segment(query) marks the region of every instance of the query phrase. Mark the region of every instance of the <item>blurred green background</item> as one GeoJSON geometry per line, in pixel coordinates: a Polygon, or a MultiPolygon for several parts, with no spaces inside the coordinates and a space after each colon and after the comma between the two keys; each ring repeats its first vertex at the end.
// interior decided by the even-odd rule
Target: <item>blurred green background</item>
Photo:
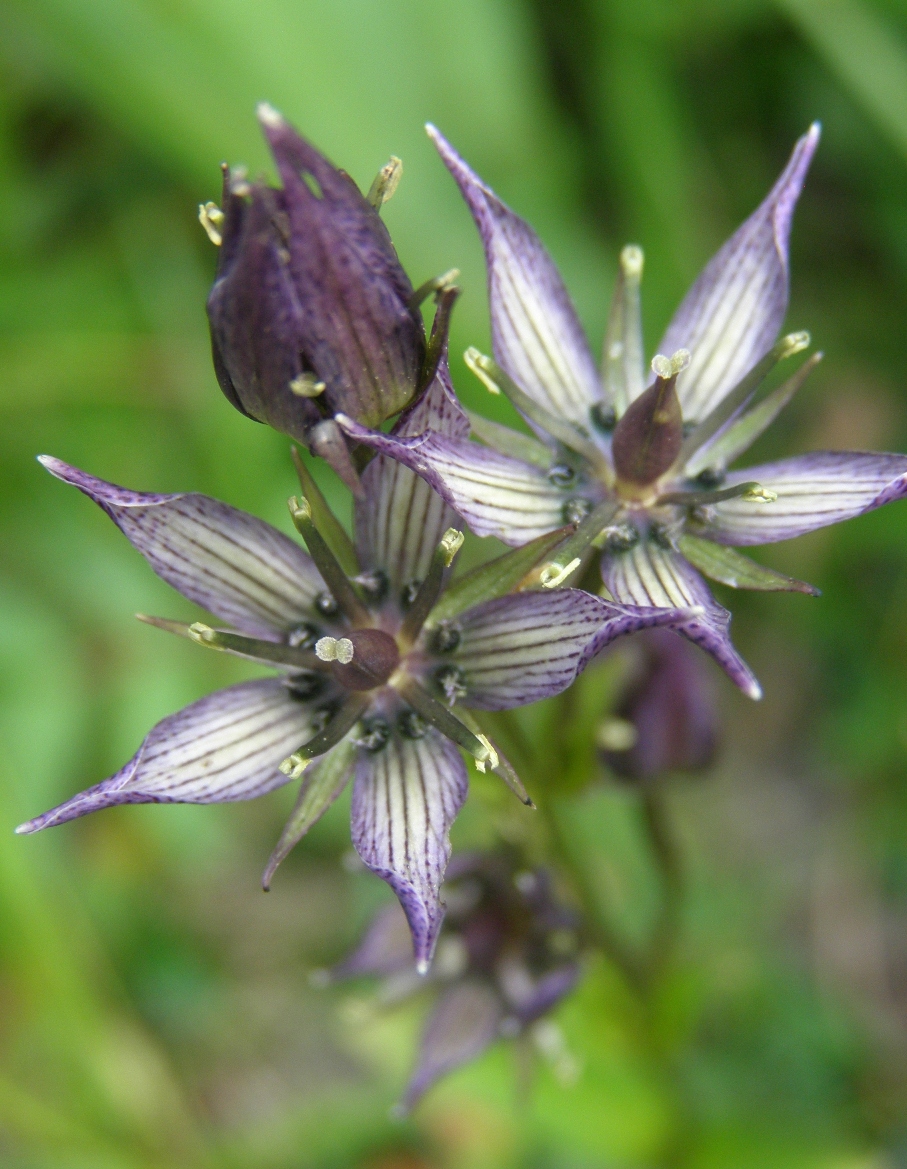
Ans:
{"type": "MultiPolygon", "coordinates": [[[[543,1067],[528,1094],[515,1090],[512,1055],[502,1046],[437,1089],[407,1123],[389,1121],[425,1003],[381,1008],[367,985],[339,993],[311,989],[308,973],[340,956],[387,889],[350,866],[345,805],[335,807],[262,896],[257,880],[293,796],[288,790],[249,805],[115,809],[31,839],[12,836],[14,824],[119,768],[155,720],[242,673],[239,667],[133,621],[135,610],[187,617],[191,607],[157,580],[98,509],[42,472],[33,457],[43,451],[140,490],[203,490],[287,527],[284,502],[293,485],[286,441],[231,410],[211,374],[203,305],[216,257],[195,218],[198,202],[219,197],[219,161],[268,167],[253,108],[266,97],[364,186],[392,152],[404,157],[405,177],[385,215],[414,284],[456,265],[464,273],[452,340],[455,379],[469,405],[487,407],[458,354],[489,343],[482,257],[471,221],[420,127],[434,120],[500,194],[534,223],[560,263],[597,347],[619,246],[633,240],[646,248],[645,317],[650,350],[696,270],[768,189],[796,137],[817,117],[825,135],[794,225],[791,328],[808,327],[828,358],[755,456],[819,447],[907,448],[907,9],[902,0],[245,0],[4,0],[0,7],[0,1113],[0,1163],[18,1169],[291,1169],[622,1169],[632,1167],[890,1169],[907,1166],[907,513],[904,504],[770,551],[768,562],[821,586],[824,596],[733,596],[736,639],[764,682],[767,699],[753,706],[715,674],[728,725],[722,760],[709,777],[670,789],[689,881],[679,953],[658,996],[641,1004],[604,961],[589,961],[581,990],[557,1015],[580,1075],[568,1084],[543,1067]]],[[[606,782],[574,801],[577,846],[595,887],[632,932],[651,899],[651,877],[633,830],[633,794],[606,782]]],[[[454,834],[461,846],[488,841],[518,813],[481,787],[454,834]]]]}

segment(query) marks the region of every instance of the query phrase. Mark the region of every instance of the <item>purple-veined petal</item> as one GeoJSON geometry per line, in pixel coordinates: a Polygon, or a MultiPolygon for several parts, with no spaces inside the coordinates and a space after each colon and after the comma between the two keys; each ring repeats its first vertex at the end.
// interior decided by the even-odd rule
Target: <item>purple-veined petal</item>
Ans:
{"type": "Polygon", "coordinates": [[[728,500],[706,509],[703,534],[720,543],[744,546],[782,541],[857,516],[907,495],[907,455],[866,452],[816,452],[806,455],[733,472],[726,480],[728,486],[751,480],[776,493],[778,498],[770,504],[745,503],[742,499],[728,500]]]}
{"type": "Polygon", "coordinates": [[[466,706],[492,710],[504,710],[558,694],[573,682],[585,651],[615,607],[607,602],[575,588],[549,591],[530,591],[494,599],[466,611],[456,620],[461,639],[456,652],[449,656],[463,671],[467,694],[463,701],[466,706]]]}
{"type": "MultiPolygon", "coordinates": [[[[424,579],[439,541],[447,528],[463,526],[459,515],[425,480],[400,462],[386,455],[378,455],[362,474],[363,495],[356,500],[355,519],[358,550],[364,564],[385,572],[394,591],[398,592],[406,583],[424,579]]],[[[445,356],[430,388],[417,404],[402,416],[392,434],[397,437],[411,437],[429,430],[465,441],[469,431],[468,420],[454,394],[445,356]]]]}
{"type": "Polygon", "coordinates": [[[478,226],[484,245],[488,275],[494,357],[502,368],[534,401],[553,412],[587,428],[590,407],[602,398],[603,390],[592,354],[564,284],[551,258],[533,229],[496,197],[432,125],[426,128],[462,193],[478,226]]]}
{"type": "Polygon", "coordinates": [[[161,721],[149,732],[135,756],[118,773],[16,829],[20,833],[31,833],[110,806],[132,803],[217,803],[251,799],[284,785],[289,780],[277,769],[281,761],[313,734],[312,707],[293,697],[282,680],[269,678],[238,684],[205,697],[161,721]]]}
{"type": "Polygon", "coordinates": [[[357,761],[351,820],[353,844],[365,864],[391,886],[400,901],[409,922],[417,966],[422,973],[428,968],[444,915],[439,891],[450,854],[449,829],[467,795],[467,772],[457,747],[431,727],[423,738],[414,740],[392,735],[384,748],[376,753],[361,752],[357,761]]]}
{"type": "Polygon", "coordinates": [[[650,539],[643,539],[627,552],[605,554],[602,559],[602,575],[608,589],[617,601],[635,605],[695,611],[677,614],[677,619],[666,623],[712,655],[741,690],[754,700],[761,697],[761,688],[751,671],[733,647],[728,634],[731,614],[715,601],[702,577],[679,553],[662,547],[650,539]]]}
{"type": "Polygon", "coordinates": [[[398,438],[365,429],[344,416],[337,417],[345,432],[358,441],[392,457],[423,478],[465,520],[477,536],[494,536],[511,546],[518,546],[564,525],[564,506],[571,496],[552,484],[540,469],[467,441],[427,433],[421,436],[398,438]]]}
{"type": "Polygon", "coordinates": [[[438,1079],[480,1055],[498,1035],[503,1013],[502,1003],[492,987],[476,978],[453,985],[442,994],[429,1018],[421,1040],[417,1066],[401,1103],[401,1111],[408,1112],[438,1079]]]}
{"type": "Polygon", "coordinates": [[[669,356],[681,348],[692,353],[691,365],[679,376],[677,385],[685,420],[699,420],[709,413],[725,395],[771,349],[786,315],[788,300],[788,241],[794,208],[819,139],[819,127],[815,124],[797,143],[788,164],[763,203],[711,259],[682,302],[659,346],[659,352],[669,356]]]}
{"type": "Polygon", "coordinates": [[[311,615],[313,600],[325,587],[309,555],[293,541],[268,524],[244,512],[198,493],[165,495],[131,491],[103,481],[51,457],[41,456],[40,461],[54,476],[73,485],[102,507],[161,578],[194,602],[246,633],[267,637],[289,629],[311,615]]]}
{"type": "Polygon", "coordinates": [[[393,902],[380,908],[368,926],[356,949],[330,971],[333,978],[337,980],[365,975],[387,976],[413,969],[413,946],[408,921],[399,903],[393,902]]]}

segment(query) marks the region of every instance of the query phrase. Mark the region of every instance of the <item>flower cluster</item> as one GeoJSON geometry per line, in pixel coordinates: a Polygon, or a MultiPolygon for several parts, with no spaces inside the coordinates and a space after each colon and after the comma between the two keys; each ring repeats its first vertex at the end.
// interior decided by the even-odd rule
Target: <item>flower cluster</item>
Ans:
{"type": "MultiPolygon", "coordinates": [[[[510,397],[532,434],[465,415],[451,385],[446,352],[455,272],[411,286],[379,214],[400,178],[400,160],[391,159],[366,196],[267,105],[259,113],[283,183],[277,189],[225,168],[223,206],[204,205],[199,217],[221,254],[208,306],[215,370],[226,397],[241,411],[288,434],[329,462],[355,494],[353,538],[333,515],[297,451],[301,494],[289,501],[292,520],[307,549],[260,520],[200,494],[146,494],[116,486],[46,456],[45,468],[101,505],[156,573],[220,624],[143,617],[152,625],[277,671],[205,697],[157,724],[122,770],[17,829],[27,834],[118,803],[244,801],[300,778],[296,804],[265,871],[264,882],[352,779],[352,839],[361,859],[397,893],[413,943],[404,961],[427,974],[445,915],[439,892],[450,857],[449,829],[467,795],[466,757],[502,778],[527,806],[533,802],[491,733],[487,715],[560,694],[615,637],[654,627],[640,679],[618,712],[631,737],[599,743],[614,768],[636,779],[707,763],[715,740],[712,711],[698,700],[697,664],[673,633],[703,646],[749,696],[759,697],[759,685],[728,639],[729,613],[714,600],[701,573],[731,587],[817,591],[754,562],[735,548],[782,540],[864,512],[907,494],[907,456],[831,451],[735,471],[730,466],[767,427],[804,381],[820,355],[809,357],[785,383],[759,396],[771,369],[809,345],[805,332],[778,338],[788,301],[788,238],[793,210],[819,137],[815,126],[803,137],[767,199],[707,265],[670,324],[646,377],[639,305],[642,252],[624,249],[600,369],[596,367],[561,279],[533,229],[504,205],[431,126],[431,135],[476,220],[488,260],[494,359],[469,349],[466,361],[491,391],[510,397]],[[453,570],[465,528],[501,539],[512,550],[458,577],[453,570]],[[579,589],[594,554],[600,557],[602,585],[579,589]],[[426,335],[420,305],[433,296],[435,321],[426,335]]],[[[563,922],[540,874],[523,888],[495,862],[473,858],[455,869],[473,901],[451,901],[449,927],[466,954],[461,973],[440,998],[408,1097],[410,1104],[441,1072],[478,1052],[500,1029],[520,1031],[564,995],[577,976],[577,965],[549,949],[563,922]]],[[[376,933],[344,969],[378,971],[376,944],[376,933]]]]}

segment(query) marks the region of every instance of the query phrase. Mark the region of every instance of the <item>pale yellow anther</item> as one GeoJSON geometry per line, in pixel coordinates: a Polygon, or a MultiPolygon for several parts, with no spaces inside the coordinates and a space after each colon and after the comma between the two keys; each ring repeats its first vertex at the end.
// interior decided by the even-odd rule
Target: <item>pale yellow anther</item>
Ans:
{"type": "Polygon", "coordinates": [[[469,347],[464,354],[464,360],[468,367],[483,383],[492,394],[499,395],[501,392],[500,388],[490,375],[487,369],[488,358],[475,347],[469,347]]]}
{"type": "Polygon", "coordinates": [[[565,565],[561,565],[555,562],[551,562],[540,571],[539,582],[543,588],[551,589],[557,587],[575,571],[581,565],[581,557],[575,557],[565,565]]]}
{"type": "Polygon", "coordinates": [[[354,646],[351,640],[347,638],[336,639],[328,635],[319,639],[315,645],[315,654],[322,662],[337,662],[344,665],[350,663],[354,656],[354,646]]]}
{"type": "Polygon", "coordinates": [[[393,197],[402,176],[403,168],[402,160],[396,156],[392,156],[389,160],[381,169],[376,176],[368,193],[367,199],[377,211],[393,197]]]}
{"type": "Polygon", "coordinates": [[[200,644],[206,643],[213,639],[215,632],[210,626],[200,622],[191,624],[188,630],[188,634],[190,638],[200,644]]]}
{"type": "Polygon", "coordinates": [[[803,350],[809,346],[811,342],[811,337],[808,331],[800,331],[789,334],[782,338],[778,345],[779,355],[779,359],[784,359],[793,355],[803,350]]]}
{"type": "Polygon", "coordinates": [[[319,380],[312,372],[305,372],[289,382],[289,388],[295,395],[307,398],[313,398],[321,395],[326,390],[326,383],[319,380]]]}
{"type": "Polygon", "coordinates": [[[621,251],[619,260],[621,268],[625,276],[637,279],[641,279],[644,262],[644,254],[642,248],[636,245],[627,245],[621,251]]]}
{"type": "Polygon", "coordinates": [[[286,775],[289,779],[296,779],[300,777],[306,769],[311,761],[310,759],[303,757],[299,753],[294,753],[280,763],[278,768],[282,774],[286,775]]]}
{"type": "Polygon", "coordinates": [[[296,520],[305,521],[310,521],[312,517],[311,507],[307,499],[291,496],[288,500],[288,507],[292,517],[296,520]]]}
{"type": "Polygon", "coordinates": [[[675,351],[670,360],[671,364],[672,374],[677,375],[689,366],[691,359],[691,354],[689,350],[682,348],[675,351]]]}
{"type": "Polygon", "coordinates": [[[629,750],[636,745],[638,737],[637,729],[631,721],[615,717],[602,722],[597,728],[595,734],[596,745],[603,750],[620,752],[629,750]]]}
{"type": "Polygon", "coordinates": [[[743,501],[764,504],[776,502],[778,496],[777,492],[764,488],[760,484],[741,496],[743,501]]]}
{"type": "Polygon", "coordinates": [[[216,246],[222,245],[222,228],[225,218],[224,213],[218,205],[210,201],[199,205],[198,217],[201,224],[212,243],[216,246]]]}
{"type": "Polygon", "coordinates": [[[446,567],[449,567],[464,541],[464,533],[454,528],[449,528],[444,533],[439,544],[439,549],[444,559],[446,567]]]}
{"type": "Polygon", "coordinates": [[[499,757],[496,751],[486,736],[478,733],[477,737],[482,744],[487,749],[488,754],[482,759],[476,758],[475,763],[476,767],[480,772],[493,771],[499,766],[499,757]]]}

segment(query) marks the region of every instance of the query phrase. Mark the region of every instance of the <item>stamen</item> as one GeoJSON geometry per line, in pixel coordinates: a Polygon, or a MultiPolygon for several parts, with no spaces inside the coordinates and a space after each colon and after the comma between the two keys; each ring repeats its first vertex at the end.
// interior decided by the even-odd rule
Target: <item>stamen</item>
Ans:
{"type": "Polygon", "coordinates": [[[222,229],[225,218],[224,213],[216,203],[210,201],[199,205],[198,218],[208,237],[215,246],[222,246],[222,229]]]}
{"type": "Polygon", "coordinates": [[[347,638],[336,639],[330,636],[324,636],[317,641],[315,647],[315,655],[323,662],[332,662],[336,661],[342,664],[349,664],[354,659],[354,646],[352,641],[347,638]]]}
{"type": "Polygon", "coordinates": [[[445,284],[438,291],[436,297],[436,308],[416,391],[416,397],[420,395],[430,386],[436,375],[443,355],[447,352],[451,316],[454,305],[460,294],[460,289],[452,284],[445,284]]]}
{"type": "Polygon", "coordinates": [[[326,383],[317,379],[315,374],[307,371],[290,381],[289,386],[291,392],[298,396],[306,398],[314,398],[319,396],[326,390],[326,383]]]}
{"type": "Polygon", "coordinates": [[[804,331],[786,335],[753,368],[695,428],[684,440],[679,450],[675,465],[679,467],[685,466],[695,452],[717,433],[725,424],[751,397],[765,378],[778,363],[803,350],[810,344],[810,334],[804,331]]]}
{"type": "Polygon", "coordinates": [[[485,736],[477,735],[466,727],[452,712],[429,694],[413,679],[409,679],[400,690],[401,697],[424,719],[442,733],[473,756],[481,770],[485,769],[484,765],[490,763],[492,768],[498,765],[498,757],[485,736]]]}
{"type": "Polygon", "coordinates": [[[315,525],[311,506],[307,499],[293,496],[287,502],[294,523],[305,542],[318,570],[341,610],[354,625],[367,625],[370,620],[369,615],[356,593],[339,562],[315,525]]]}
{"type": "Polygon", "coordinates": [[[340,521],[335,515],[305,463],[297,447],[293,445],[290,450],[303,495],[311,506],[314,523],[339,562],[347,577],[355,577],[359,570],[359,564],[354,544],[340,521]]]}
{"type": "Polygon", "coordinates": [[[606,482],[610,482],[613,476],[610,464],[594,442],[565,420],[553,415],[526,395],[493,360],[471,346],[464,354],[464,361],[492,394],[504,393],[516,408],[566,447],[585,458],[595,470],[596,474],[606,482]]]}
{"type": "MultiPolygon", "coordinates": [[[[482,741],[487,742],[494,752],[498,762],[489,769],[499,776],[523,804],[530,808],[535,809],[535,805],[525,788],[516,771],[504,754],[499,751],[495,743],[488,737],[483,734],[477,718],[473,713],[462,708],[457,708],[457,715],[464,724],[482,741]]],[[[484,770],[477,762],[478,770],[484,770]]]]}
{"type": "Polygon", "coordinates": [[[488,757],[484,759],[476,759],[476,766],[479,771],[484,773],[488,770],[493,772],[498,768],[500,761],[497,753],[490,741],[485,735],[480,733],[476,737],[488,750],[488,757]]]}
{"type": "Polygon", "coordinates": [[[613,403],[616,421],[643,391],[644,364],[640,299],[640,287],[644,263],[643,249],[630,245],[621,250],[618,273],[604,341],[602,367],[606,401],[613,403]]]}
{"type": "Polygon", "coordinates": [[[445,531],[435,551],[427,575],[407,612],[400,630],[399,636],[404,643],[414,643],[431,611],[441,594],[444,582],[444,574],[451,565],[464,540],[464,534],[456,529],[450,528],[445,531]]]}
{"type": "Polygon", "coordinates": [[[460,269],[453,268],[439,276],[427,280],[413,292],[409,299],[409,307],[415,308],[422,304],[428,297],[454,288],[460,275],[460,269]]]}
{"type": "Polygon", "coordinates": [[[367,707],[370,700],[363,694],[351,694],[333,716],[325,727],[279,765],[279,770],[291,779],[299,778],[313,758],[324,754],[343,739],[356,724],[367,707]]]}
{"type": "Polygon", "coordinates": [[[619,506],[611,500],[604,500],[597,505],[581,522],[574,533],[562,544],[556,556],[543,567],[539,575],[539,583],[545,588],[554,588],[576,569],[588,547],[609,523],[619,506]]]}
{"type": "Polygon", "coordinates": [[[387,163],[381,168],[373,181],[366,197],[368,202],[378,211],[387,202],[393,197],[399,184],[403,171],[402,159],[392,155],[387,163]]]}
{"type": "Polygon", "coordinates": [[[771,503],[777,500],[777,493],[762,487],[758,482],[750,481],[716,491],[671,492],[657,498],[656,505],[699,506],[706,506],[734,498],[741,498],[744,502],[763,503],[771,503]]]}
{"type": "MultiPolygon", "coordinates": [[[[196,622],[186,628],[185,635],[198,644],[230,654],[263,662],[276,666],[288,666],[298,669],[318,668],[317,658],[309,650],[299,647],[253,638],[227,631],[215,629],[203,623],[196,622]]],[[[140,618],[151,624],[176,632],[172,627],[178,623],[168,621],[164,626],[156,619],[140,618]]]]}

